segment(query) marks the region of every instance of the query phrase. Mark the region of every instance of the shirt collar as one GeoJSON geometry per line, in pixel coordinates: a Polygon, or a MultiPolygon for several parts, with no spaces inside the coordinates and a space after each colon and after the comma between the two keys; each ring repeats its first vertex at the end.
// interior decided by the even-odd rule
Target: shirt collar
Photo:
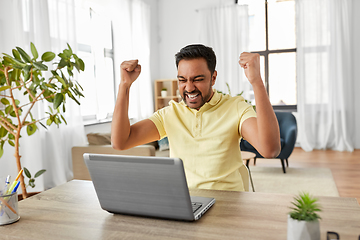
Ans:
{"type": "Polygon", "coordinates": [[[209,104],[213,106],[217,104],[221,99],[221,95],[223,94],[218,93],[216,89],[213,89],[214,94],[213,95],[209,102],[208,101],[205,105],[204,103],[204,107],[206,104],[209,104]]]}

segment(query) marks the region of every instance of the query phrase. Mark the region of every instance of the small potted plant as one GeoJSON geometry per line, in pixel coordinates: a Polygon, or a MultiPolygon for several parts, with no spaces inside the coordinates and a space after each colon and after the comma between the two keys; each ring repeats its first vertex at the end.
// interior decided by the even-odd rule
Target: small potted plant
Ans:
{"type": "Polygon", "coordinates": [[[161,93],[161,97],[166,97],[167,95],[167,88],[162,88],[161,93]]]}
{"type": "Polygon", "coordinates": [[[293,206],[289,208],[293,209],[288,215],[287,240],[316,240],[320,239],[320,226],[319,222],[320,216],[316,213],[321,211],[321,206],[317,203],[318,199],[315,198],[304,192],[294,197],[295,202],[292,202],[293,206]]]}

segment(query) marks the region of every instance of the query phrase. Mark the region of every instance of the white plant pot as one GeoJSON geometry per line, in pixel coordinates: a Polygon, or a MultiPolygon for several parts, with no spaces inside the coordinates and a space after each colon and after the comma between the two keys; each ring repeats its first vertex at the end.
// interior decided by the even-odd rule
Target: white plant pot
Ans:
{"type": "Polygon", "coordinates": [[[161,97],[166,97],[167,95],[167,91],[161,91],[161,97]]]}
{"type": "Polygon", "coordinates": [[[312,221],[306,222],[308,221],[300,221],[293,219],[288,215],[287,234],[287,240],[320,240],[320,225],[318,220],[312,221]]]}

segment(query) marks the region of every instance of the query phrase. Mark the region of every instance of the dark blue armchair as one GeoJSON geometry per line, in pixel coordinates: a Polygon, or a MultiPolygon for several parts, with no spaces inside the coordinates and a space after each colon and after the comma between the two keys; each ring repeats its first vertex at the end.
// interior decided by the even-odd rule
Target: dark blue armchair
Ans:
{"type": "MultiPolygon", "coordinates": [[[[280,130],[281,146],[281,152],[276,158],[280,159],[282,164],[283,172],[286,173],[285,164],[285,160],[288,168],[288,159],[294,149],[297,136],[297,125],[296,120],[293,114],[289,112],[275,112],[279,125],[280,130]]],[[[264,158],[258,152],[250,143],[243,139],[242,139],[240,143],[240,147],[241,151],[247,151],[255,153],[257,155],[254,159],[254,165],[257,158],[264,158]]],[[[247,160],[247,167],[249,162],[247,160]]]]}

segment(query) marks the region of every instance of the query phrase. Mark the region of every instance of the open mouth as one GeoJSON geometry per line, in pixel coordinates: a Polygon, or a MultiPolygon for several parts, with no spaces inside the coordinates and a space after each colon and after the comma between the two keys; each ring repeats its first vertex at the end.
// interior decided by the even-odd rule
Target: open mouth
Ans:
{"type": "Polygon", "coordinates": [[[186,94],[186,96],[187,96],[189,100],[194,100],[199,96],[201,95],[198,93],[196,94],[186,94]]]}

